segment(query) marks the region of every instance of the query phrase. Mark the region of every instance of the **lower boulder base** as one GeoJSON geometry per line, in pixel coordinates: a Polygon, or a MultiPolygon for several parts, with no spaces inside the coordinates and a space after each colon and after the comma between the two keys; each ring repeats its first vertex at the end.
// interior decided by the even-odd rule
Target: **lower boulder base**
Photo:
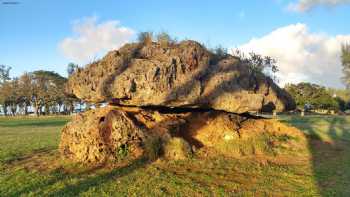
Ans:
{"type": "Polygon", "coordinates": [[[307,143],[306,139],[303,133],[295,128],[281,123],[276,120],[264,119],[256,117],[246,116],[220,111],[209,110],[205,111],[191,111],[181,110],[176,112],[172,109],[168,111],[163,109],[145,109],[134,107],[107,106],[76,115],[63,129],[60,144],[60,152],[63,157],[73,161],[89,164],[97,164],[109,162],[116,163],[127,160],[131,161],[135,159],[145,157],[153,160],[162,157],[172,160],[185,159],[202,150],[207,153],[220,154],[232,157],[241,157],[255,155],[271,156],[282,155],[296,156],[303,151],[307,143]]]}
{"type": "Polygon", "coordinates": [[[178,137],[173,137],[175,138],[172,138],[166,142],[163,148],[164,157],[169,160],[184,160],[192,156],[192,152],[191,148],[188,142],[182,138],[178,137]]]}

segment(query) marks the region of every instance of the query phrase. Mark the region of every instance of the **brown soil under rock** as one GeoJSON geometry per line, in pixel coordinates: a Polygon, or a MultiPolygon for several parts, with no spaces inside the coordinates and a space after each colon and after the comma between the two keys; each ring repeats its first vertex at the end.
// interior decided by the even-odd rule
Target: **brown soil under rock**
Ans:
{"type": "Polygon", "coordinates": [[[163,151],[165,146],[171,139],[178,138],[183,138],[189,143],[193,151],[197,152],[206,151],[206,153],[221,154],[234,157],[252,156],[269,157],[274,157],[280,155],[298,156],[303,150],[307,146],[307,142],[303,133],[295,128],[283,124],[275,120],[263,119],[254,119],[227,112],[219,111],[199,111],[176,113],[162,113],[155,109],[144,109],[133,107],[108,106],[76,115],[71,122],[66,125],[62,132],[60,147],[60,152],[64,157],[77,162],[97,164],[99,163],[112,162],[116,163],[143,157],[149,157],[150,152],[152,155],[160,153],[166,155],[163,151]]]}

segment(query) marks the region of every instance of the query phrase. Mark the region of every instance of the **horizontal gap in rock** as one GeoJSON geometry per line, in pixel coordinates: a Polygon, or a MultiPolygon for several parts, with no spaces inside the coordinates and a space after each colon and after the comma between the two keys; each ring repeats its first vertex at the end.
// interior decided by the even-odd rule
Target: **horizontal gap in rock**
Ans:
{"type": "Polygon", "coordinates": [[[208,108],[200,108],[182,107],[175,107],[157,106],[153,105],[145,106],[127,105],[124,105],[112,103],[108,104],[112,106],[126,107],[139,108],[145,110],[157,111],[161,113],[177,113],[196,112],[204,112],[215,111],[219,111],[208,108]]]}
{"type": "Polygon", "coordinates": [[[249,112],[238,114],[239,113],[227,112],[223,110],[217,110],[210,108],[201,108],[181,107],[176,107],[156,106],[144,106],[128,105],[114,104],[116,103],[111,104],[111,103],[108,105],[115,106],[124,107],[139,108],[145,110],[158,111],[158,112],[166,114],[166,113],[170,114],[174,114],[192,112],[214,112],[214,111],[218,112],[222,112],[236,115],[251,119],[268,119],[268,118],[260,116],[257,116],[249,112]]]}
{"type": "Polygon", "coordinates": [[[252,114],[248,112],[244,112],[246,113],[238,114],[236,115],[239,115],[248,119],[269,119],[269,118],[261,116],[259,116],[252,114]]]}

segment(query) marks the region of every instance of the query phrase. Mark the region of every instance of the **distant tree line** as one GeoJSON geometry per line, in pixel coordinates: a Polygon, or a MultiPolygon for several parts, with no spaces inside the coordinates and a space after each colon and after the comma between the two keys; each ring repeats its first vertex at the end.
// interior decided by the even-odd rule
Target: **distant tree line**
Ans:
{"type": "MultiPolygon", "coordinates": [[[[5,115],[16,115],[20,114],[25,115],[32,113],[37,115],[62,114],[69,114],[73,112],[76,104],[81,102],[77,99],[68,97],[64,94],[65,84],[68,79],[55,72],[51,71],[38,70],[36,71],[25,73],[18,77],[10,78],[10,73],[11,67],[3,65],[0,65],[0,100],[1,112],[5,115]]],[[[68,65],[68,74],[72,74],[79,67],[72,63],[68,65]]]]}
{"type": "MultiPolygon", "coordinates": [[[[60,114],[69,114],[73,112],[76,105],[80,105],[80,109],[83,103],[82,101],[72,98],[67,97],[64,93],[65,85],[68,79],[55,72],[41,70],[25,73],[18,77],[10,78],[10,73],[11,67],[3,65],[0,65],[0,110],[5,115],[16,115],[21,114],[26,115],[30,113],[33,113],[37,115],[60,114]]],[[[238,58],[249,67],[249,70],[254,74],[259,74],[269,70],[268,74],[275,74],[278,70],[276,62],[273,58],[266,56],[266,57],[253,53],[249,53],[247,56],[237,49],[233,55],[238,58]]],[[[148,45],[155,41],[164,47],[167,47],[178,43],[177,39],[173,38],[165,32],[161,32],[155,35],[151,32],[140,32],[138,36],[138,42],[143,44],[148,45]]],[[[215,64],[222,59],[228,57],[227,49],[220,46],[208,50],[213,54],[211,63],[215,64]]],[[[67,67],[68,76],[74,73],[79,67],[75,63],[70,63],[67,67]]],[[[91,105],[87,103],[84,104],[88,109],[91,105]]]]}
{"type": "MultiPolygon", "coordinates": [[[[47,71],[41,70],[25,73],[18,77],[12,78],[10,76],[11,67],[0,64],[0,110],[5,115],[12,115],[33,113],[37,115],[60,114],[69,114],[74,111],[76,105],[80,105],[80,109],[83,102],[75,98],[67,97],[64,93],[66,78],[53,71],[47,71]]],[[[350,69],[350,44],[343,44],[341,51],[342,51],[341,60],[343,67],[343,77],[342,79],[348,90],[340,90],[327,88],[316,84],[307,83],[289,84],[284,88],[293,96],[299,109],[308,106],[318,109],[346,110],[350,108],[349,102],[350,100],[350,69]]],[[[237,57],[249,67],[250,72],[255,75],[262,73],[266,74],[276,81],[275,75],[278,70],[277,61],[269,56],[262,56],[253,52],[246,54],[239,50],[233,51],[233,56],[237,57]]],[[[154,36],[152,32],[141,32],[138,36],[138,42],[147,45],[151,44],[155,40],[164,47],[170,46],[177,43],[177,39],[171,38],[166,32],[162,32],[154,36]]],[[[219,61],[229,55],[226,48],[219,46],[210,50],[213,55],[213,61],[219,61]]],[[[75,63],[70,63],[67,67],[68,76],[74,73],[79,67],[75,63]]],[[[86,102],[86,106],[91,106],[86,102]]]]}
{"type": "Polygon", "coordinates": [[[315,84],[302,82],[297,84],[286,84],[285,89],[294,99],[298,108],[301,109],[316,109],[335,110],[339,110],[343,111],[349,108],[349,99],[347,91],[328,88],[315,84]]]}

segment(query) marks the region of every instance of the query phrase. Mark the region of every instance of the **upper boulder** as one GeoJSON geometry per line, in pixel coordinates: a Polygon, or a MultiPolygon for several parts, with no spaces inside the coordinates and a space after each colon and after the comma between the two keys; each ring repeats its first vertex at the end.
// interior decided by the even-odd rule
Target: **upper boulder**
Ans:
{"type": "Polygon", "coordinates": [[[274,109],[278,111],[293,109],[295,105],[293,100],[285,91],[280,88],[269,78],[260,73],[253,73],[248,65],[242,62],[236,57],[229,55],[219,58],[197,42],[191,41],[184,41],[177,44],[171,44],[164,46],[158,43],[143,44],[139,43],[127,44],[118,50],[109,52],[105,57],[98,61],[88,65],[84,69],[80,69],[70,77],[67,85],[66,92],[88,102],[98,103],[103,102],[134,106],[155,106],[201,108],[210,108],[229,112],[240,113],[251,111],[270,110],[274,109]]]}

